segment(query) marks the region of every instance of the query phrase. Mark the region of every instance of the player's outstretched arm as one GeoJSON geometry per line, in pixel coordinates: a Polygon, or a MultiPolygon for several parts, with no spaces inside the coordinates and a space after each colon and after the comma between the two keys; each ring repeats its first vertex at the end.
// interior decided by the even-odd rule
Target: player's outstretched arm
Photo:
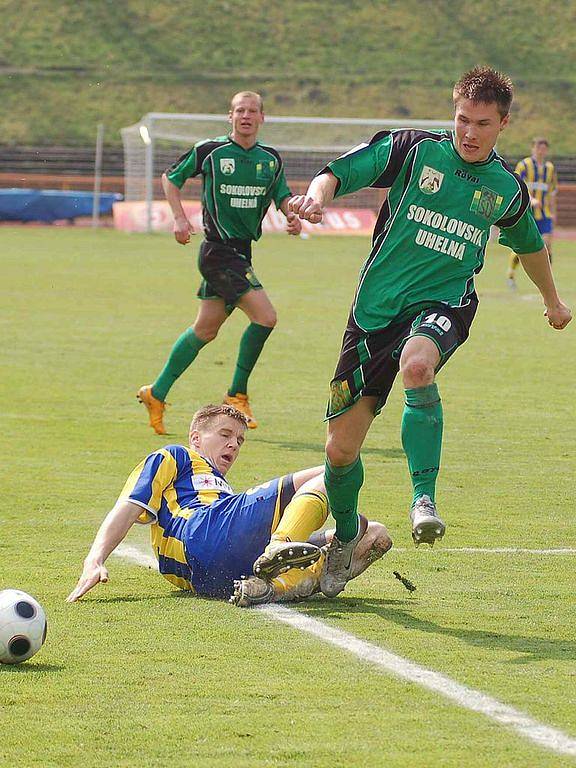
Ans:
{"type": "Polygon", "coordinates": [[[322,221],[326,206],[333,200],[337,189],[338,181],[335,175],[328,171],[313,179],[305,195],[299,195],[292,197],[289,201],[289,209],[301,219],[305,219],[315,224],[322,221]]]}
{"type": "Polygon", "coordinates": [[[67,602],[75,602],[97,584],[108,581],[108,572],[104,564],[107,558],[124,538],[142,512],[142,508],[128,501],[117,502],[101,524],[91,548],[84,562],[83,571],[74,590],[67,596],[67,602]]]}
{"type": "Polygon", "coordinates": [[[551,268],[547,249],[544,248],[537,252],[526,254],[518,254],[523,267],[529,277],[539,290],[543,298],[546,309],[544,313],[552,327],[559,330],[564,329],[573,317],[571,311],[561,300],[557,292],[551,268]]]}
{"type": "Polygon", "coordinates": [[[289,202],[290,198],[286,197],[280,204],[280,209],[285,216],[287,221],[286,228],[286,232],[290,235],[298,236],[302,230],[302,223],[296,214],[289,209],[289,202]]]}
{"type": "Polygon", "coordinates": [[[190,236],[196,233],[187,217],[182,205],[180,189],[170,181],[165,172],[162,176],[162,184],[165,195],[173,214],[174,222],[174,236],[178,243],[185,245],[190,241],[190,236]]]}

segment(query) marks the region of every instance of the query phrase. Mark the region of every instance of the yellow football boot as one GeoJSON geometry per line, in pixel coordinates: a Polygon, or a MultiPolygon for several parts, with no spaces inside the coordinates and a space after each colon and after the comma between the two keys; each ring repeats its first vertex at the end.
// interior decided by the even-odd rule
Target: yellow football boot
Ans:
{"type": "Polygon", "coordinates": [[[145,385],[138,390],[137,399],[147,408],[149,416],[149,421],[150,425],[158,435],[163,435],[167,433],[163,423],[163,415],[167,404],[152,396],[152,385],[145,385]]]}
{"type": "Polygon", "coordinates": [[[248,397],[246,394],[236,393],[236,395],[226,395],[223,402],[234,407],[235,408],[246,416],[248,423],[248,428],[253,429],[257,428],[258,424],[254,417],[250,406],[248,397]]]}

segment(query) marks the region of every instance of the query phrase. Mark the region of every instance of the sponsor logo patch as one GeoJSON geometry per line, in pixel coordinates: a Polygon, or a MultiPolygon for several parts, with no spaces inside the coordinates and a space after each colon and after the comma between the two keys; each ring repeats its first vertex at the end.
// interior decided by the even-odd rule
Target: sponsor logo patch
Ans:
{"type": "Polygon", "coordinates": [[[482,185],[481,189],[477,189],[474,193],[470,209],[472,211],[478,215],[488,220],[496,217],[500,210],[503,200],[503,196],[499,195],[494,191],[482,185]]]}
{"type": "Polygon", "coordinates": [[[419,181],[419,187],[423,193],[430,195],[434,194],[440,190],[444,177],[443,173],[435,169],[428,166],[424,166],[419,181]]]}
{"type": "Polygon", "coordinates": [[[454,175],[471,183],[476,184],[480,184],[480,178],[471,174],[464,170],[460,169],[455,169],[454,175]]]}
{"type": "Polygon", "coordinates": [[[198,474],[192,476],[192,484],[194,489],[198,491],[209,490],[213,490],[230,494],[232,494],[233,490],[227,482],[218,476],[210,474],[198,474]]]}
{"type": "Polygon", "coordinates": [[[260,162],[256,163],[256,177],[258,180],[262,179],[267,180],[272,178],[276,169],[276,162],[273,160],[266,162],[260,162]]]}

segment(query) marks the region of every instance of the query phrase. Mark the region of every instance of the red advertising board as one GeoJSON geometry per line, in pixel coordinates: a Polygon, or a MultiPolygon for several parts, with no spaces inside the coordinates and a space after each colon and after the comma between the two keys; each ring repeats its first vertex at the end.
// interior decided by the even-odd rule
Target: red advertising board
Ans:
{"type": "MultiPolygon", "coordinates": [[[[329,208],[321,225],[313,225],[308,222],[303,221],[303,231],[310,234],[371,235],[376,219],[374,212],[370,209],[329,208]]],[[[128,232],[143,232],[147,230],[147,204],[143,201],[115,203],[113,207],[114,228],[128,232]]],[[[152,228],[153,232],[172,231],[173,219],[168,203],[164,201],[154,201],[152,207],[152,228]]],[[[263,222],[263,229],[265,233],[283,232],[285,227],[285,216],[271,206],[263,222]]],[[[198,201],[184,201],[183,206],[195,229],[200,232],[202,228],[201,206],[198,201]]]]}

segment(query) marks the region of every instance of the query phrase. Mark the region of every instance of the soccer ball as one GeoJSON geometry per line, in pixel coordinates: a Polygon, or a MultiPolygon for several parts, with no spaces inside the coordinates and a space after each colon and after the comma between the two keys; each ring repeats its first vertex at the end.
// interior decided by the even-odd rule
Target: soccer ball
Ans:
{"type": "Polygon", "coordinates": [[[9,664],[18,664],[30,658],[39,651],[46,638],[47,624],[45,613],[41,605],[32,597],[23,591],[14,589],[0,590],[0,663],[9,664]]]}

